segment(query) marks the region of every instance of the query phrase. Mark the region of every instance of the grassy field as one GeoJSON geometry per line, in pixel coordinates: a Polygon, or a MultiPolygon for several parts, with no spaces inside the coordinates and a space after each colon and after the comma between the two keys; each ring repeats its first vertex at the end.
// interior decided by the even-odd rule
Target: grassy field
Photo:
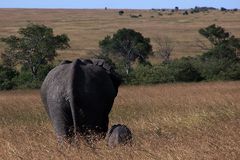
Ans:
{"type": "MultiPolygon", "coordinates": [[[[182,15],[182,13],[175,13],[172,15],[168,15],[168,13],[163,13],[163,16],[159,16],[158,12],[149,10],[125,10],[125,14],[121,16],[118,15],[118,10],[55,10],[25,9],[0,9],[0,37],[4,37],[11,34],[15,34],[20,27],[25,27],[30,22],[44,24],[53,28],[56,34],[66,33],[71,38],[71,49],[61,52],[59,59],[64,59],[83,58],[93,56],[89,53],[98,49],[98,42],[103,39],[106,35],[111,35],[119,29],[124,27],[127,28],[132,28],[140,32],[145,36],[151,38],[155,50],[156,48],[154,39],[160,36],[162,37],[167,36],[173,41],[174,48],[173,55],[174,58],[184,56],[193,56],[202,52],[200,48],[196,46],[196,39],[200,39],[204,40],[198,33],[198,29],[205,27],[214,23],[223,27],[228,31],[231,32],[238,37],[240,37],[240,19],[239,21],[240,12],[233,12],[235,13],[228,12],[212,11],[204,13],[190,14],[186,16],[182,15]],[[140,13],[143,17],[135,18],[131,18],[130,15],[139,15],[140,13]]],[[[0,44],[0,51],[3,50],[3,44],[0,44]]]]}
{"type": "MultiPolygon", "coordinates": [[[[59,147],[51,125],[41,103],[38,90],[0,91],[0,159],[6,160],[13,159],[83,159],[119,160],[128,159],[144,160],[149,159],[165,159],[169,160],[176,159],[240,159],[240,81],[235,82],[185,83],[148,86],[121,86],[110,116],[110,125],[120,123],[125,124],[132,130],[134,137],[133,147],[128,146],[109,149],[103,139],[91,147],[80,141],[77,147],[71,146],[59,147]]],[[[112,34],[121,28],[132,28],[140,32],[145,36],[151,38],[155,50],[157,48],[154,39],[160,36],[168,36],[173,42],[174,48],[173,57],[192,56],[202,53],[201,49],[196,46],[196,39],[204,39],[198,34],[198,30],[214,23],[221,26],[238,37],[240,37],[240,12],[228,13],[217,11],[193,14],[184,16],[180,13],[169,14],[164,12],[162,17],[156,11],[144,10],[126,10],[123,16],[118,16],[118,10],[74,10],[4,9],[0,9],[0,38],[16,33],[20,27],[24,27],[30,22],[44,24],[53,28],[56,34],[66,33],[71,40],[71,48],[61,52],[57,59],[64,59],[85,58],[93,56],[94,51],[98,50],[98,42],[106,36],[112,34]],[[138,18],[131,18],[130,15],[139,15],[143,16],[138,18]]],[[[3,51],[3,43],[0,43],[0,52],[3,51]]],[[[153,56],[152,62],[157,60],[153,56]]]]}
{"type": "Polygon", "coordinates": [[[107,148],[104,141],[100,141],[94,146],[90,147],[81,142],[79,143],[79,147],[58,147],[53,130],[45,112],[43,109],[38,90],[30,90],[4,91],[0,92],[0,159],[6,160],[13,159],[102,159],[112,160],[133,159],[139,160],[154,159],[166,159],[170,160],[175,159],[222,159],[235,160],[240,158],[240,81],[236,82],[194,83],[167,84],[152,86],[124,86],[120,88],[119,93],[115,101],[110,117],[110,125],[118,123],[126,124],[132,130],[134,137],[134,143],[132,147],[129,146],[112,149],[107,148]]]}

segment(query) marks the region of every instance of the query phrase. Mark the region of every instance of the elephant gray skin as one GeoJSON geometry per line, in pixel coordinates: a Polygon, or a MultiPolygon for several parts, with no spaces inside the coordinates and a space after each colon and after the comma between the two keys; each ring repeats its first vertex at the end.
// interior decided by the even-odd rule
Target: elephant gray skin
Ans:
{"type": "Polygon", "coordinates": [[[45,108],[51,121],[58,138],[61,139],[66,139],[73,138],[77,134],[84,136],[98,135],[105,136],[108,129],[109,120],[108,115],[111,110],[114,100],[117,95],[119,86],[121,82],[121,78],[104,60],[100,59],[83,60],[77,59],[73,61],[64,61],[49,72],[44,81],[41,87],[41,97],[45,108]]]}
{"type": "Polygon", "coordinates": [[[113,125],[109,130],[106,136],[107,145],[112,148],[113,148],[119,145],[125,145],[132,142],[132,134],[130,130],[127,126],[119,124],[115,125],[113,125]]]}

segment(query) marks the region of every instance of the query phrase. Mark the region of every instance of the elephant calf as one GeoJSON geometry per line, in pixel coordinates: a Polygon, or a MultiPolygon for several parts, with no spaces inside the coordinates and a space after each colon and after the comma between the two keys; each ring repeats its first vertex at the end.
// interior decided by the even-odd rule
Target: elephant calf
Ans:
{"type": "Polygon", "coordinates": [[[115,125],[114,124],[108,132],[106,136],[107,145],[110,147],[114,148],[115,147],[119,145],[124,145],[128,143],[131,143],[132,139],[132,134],[130,130],[127,126],[119,124],[115,125]]]}

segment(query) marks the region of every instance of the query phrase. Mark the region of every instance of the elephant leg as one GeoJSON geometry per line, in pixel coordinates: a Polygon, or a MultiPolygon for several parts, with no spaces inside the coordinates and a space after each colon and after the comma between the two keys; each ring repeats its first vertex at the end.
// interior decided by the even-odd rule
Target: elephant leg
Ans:
{"type": "Polygon", "coordinates": [[[73,131],[73,122],[71,112],[71,110],[68,103],[64,104],[57,102],[50,102],[49,104],[48,102],[48,106],[50,118],[52,122],[52,124],[57,135],[59,141],[68,140],[69,140],[74,136],[73,131]]]}

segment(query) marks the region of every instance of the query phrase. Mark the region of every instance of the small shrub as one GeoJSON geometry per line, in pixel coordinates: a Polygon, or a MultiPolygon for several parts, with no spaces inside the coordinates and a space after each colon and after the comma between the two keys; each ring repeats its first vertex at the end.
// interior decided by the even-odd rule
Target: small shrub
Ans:
{"type": "Polygon", "coordinates": [[[214,46],[216,47],[212,49],[207,52],[203,53],[203,56],[202,54],[201,59],[205,60],[212,59],[212,58],[215,59],[237,59],[237,56],[235,52],[234,48],[228,46],[224,44],[219,44],[221,45],[214,46]]]}
{"type": "Polygon", "coordinates": [[[184,15],[188,15],[188,11],[186,11],[182,14],[184,15]]]}
{"type": "Polygon", "coordinates": [[[174,78],[170,70],[168,70],[166,66],[162,65],[139,65],[124,79],[126,84],[131,84],[135,85],[144,84],[152,84],[163,83],[174,82],[174,78]]]}
{"type": "Polygon", "coordinates": [[[131,18],[139,18],[139,16],[137,15],[130,15],[131,18]]]}
{"type": "Polygon", "coordinates": [[[221,7],[220,10],[223,11],[227,11],[227,9],[223,7],[221,7]]]}
{"type": "Polygon", "coordinates": [[[11,68],[0,65],[0,90],[8,90],[14,88],[16,85],[13,80],[15,76],[16,77],[18,74],[19,73],[15,70],[11,68]]]}
{"type": "Polygon", "coordinates": [[[124,13],[123,9],[122,11],[121,9],[118,13],[119,15],[123,15],[124,13]]]}
{"type": "Polygon", "coordinates": [[[240,78],[240,71],[239,67],[240,65],[240,61],[238,60],[234,60],[226,58],[222,59],[214,58],[210,58],[208,59],[204,59],[206,60],[199,59],[199,61],[195,64],[201,74],[201,75],[204,79],[208,81],[219,80],[239,80],[240,78]]]}
{"type": "Polygon", "coordinates": [[[44,80],[48,73],[48,72],[54,68],[54,65],[50,64],[45,64],[47,65],[41,65],[39,68],[39,70],[37,76],[37,80],[42,81],[44,80]]]}
{"type": "Polygon", "coordinates": [[[172,73],[174,77],[175,81],[180,82],[195,82],[203,80],[203,76],[202,78],[201,74],[197,68],[193,65],[194,59],[195,58],[188,57],[184,57],[180,59],[178,59],[173,61],[168,64],[168,68],[172,73]]]}
{"type": "Polygon", "coordinates": [[[221,78],[222,76],[224,80],[240,80],[240,62],[237,62],[230,64],[226,69],[224,73],[220,72],[219,76],[220,74],[221,78]]]}
{"type": "Polygon", "coordinates": [[[36,79],[34,79],[30,71],[24,70],[26,71],[21,71],[18,76],[14,78],[14,82],[16,83],[17,87],[17,88],[21,89],[30,88],[39,88],[40,86],[39,82],[37,85],[36,83],[36,79]]]}
{"type": "Polygon", "coordinates": [[[18,88],[22,88],[20,89],[27,88],[31,88],[33,89],[40,88],[42,82],[45,78],[48,73],[54,66],[50,64],[45,64],[47,65],[40,65],[38,73],[35,78],[30,71],[24,65],[21,69],[21,73],[20,71],[19,75],[14,78],[14,82],[16,83],[17,87],[18,88]]]}
{"type": "MultiPolygon", "coordinates": [[[[192,15],[194,13],[199,13],[201,11],[200,8],[196,7],[195,8],[191,10],[192,15]]],[[[202,11],[203,11],[203,10],[202,9],[202,11]]],[[[205,11],[205,10],[204,9],[204,11],[205,11]]]]}

